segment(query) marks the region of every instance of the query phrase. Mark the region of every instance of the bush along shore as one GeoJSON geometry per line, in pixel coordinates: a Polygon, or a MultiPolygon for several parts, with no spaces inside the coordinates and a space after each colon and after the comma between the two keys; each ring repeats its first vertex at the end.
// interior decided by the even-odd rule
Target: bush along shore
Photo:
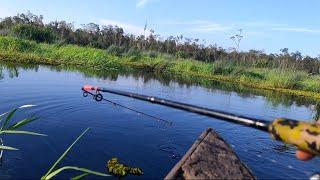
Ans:
{"type": "Polygon", "coordinates": [[[0,60],[10,62],[36,64],[61,65],[71,65],[102,70],[118,69],[122,68],[131,67],[145,71],[157,73],[163,73],[182,76],[193,76],[210,80],[215,80],[228,82],[239,83],[245,86],[254,88],[272,90],[287,93],[294,95],[310,97],[320,99],[320,75],[315,75],[309,74],[303,71],[291,70],[282,70],[274,68],[259,68],[240,66],[235,64],[231,61],[216,61],[212,63],[207,63],[189,59],[182,59],[166,54],[151,52],[142,52],[133,48],[126,52],[121,52],[120,48],[116,46],[111,46],[106,50],[87,47],[82,47],[75,45],[66,45],[39,43],[33,41],[20,39],[7,36],[0,36],[0,60]]]}

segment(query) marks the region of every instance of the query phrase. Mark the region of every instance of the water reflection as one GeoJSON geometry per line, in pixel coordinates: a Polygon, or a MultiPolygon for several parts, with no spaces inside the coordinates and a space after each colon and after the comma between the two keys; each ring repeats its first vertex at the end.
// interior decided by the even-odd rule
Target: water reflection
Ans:
{"type": "Polygon", "coordinates": [[[40,105],[29,114],[38,113],[41,117],[41,121],[36,122],[32,130],[41,132],[45,132],[49,135],[42,144],[36,141],[26,145],[22,141],[13,137],[12,141],[24,147],[23,155],[30,155],[29,159],[18,155],[21,160],[17,161],[13,158],[9,158],[13,170],[10,174],[33,178],[35,173],[43,170],[36,167],[47,167],[66,146],[82,128],[92,127],[92,136],[78,148],[85,154],[91,154],[90,157],[79,154],[75,159],[80,164],[87,164],[94,169],[99,169],[101,157],[108,159],[114,156],[118,156],[141,165],[146,169],[146,177],[162,178],[178,160],[190,147],[194,141],[205,128],[212,127],[231,145],[240,157],[256,174],[258,178],[304,178],[316,171],[319,164],[317,160],[306,163],[296,160],[293,154],[295,149],[290,146],[283,146],[282,143],[271,140],[268,134],[249,128],[190,113],[180,112],[174,109],[134,100],[118,96],[107,96],[112,101],[173,121],[173,126],[163,127],[158,121],[152,121],[148,118],[125,110],[112,104],[98,103],[82,98],[79,87],[85,82],[94,84],[110,86],[139,93],[145,93],[212,108],[270,120],[280,116],[297,119],[319,117],[320,107],[316,100],[267,91],[254,90],[235,84],[208,81],[198,78],[146,73],[139,72],[129,69],[118,71],[99,71],[81,68],[28,65],[0,64],[1,76],[4,80],[0,82],[3,87],[1,93],[2,111],[31,102],[40,105]],[[36,155],[41,158],[34,158],[35,149],[45,149],[36,155]],[[48,164],[43,163],[44,158],[48,159],[48,164]],[[33,167],[32,171],[27,167],[33,167]]]}
{"type": "MultiPolygon", "coordinates": [[[[70,66],[45,66],[52,71],[57,72],[65,71],[70,72],[77,72],[87,78],[95,78],[105,80],[113,81],[117,81],[118,77],[121,76],[128,78],[128,77],[132,77],[136,80],[142,79],[143,83],[148,83],[149,81],[156,80],[160,82],[164,86],[170,86],[171,83],[177,83],[180,88],[184,87],[188,88],[192,86],[198,86],[205,87],[207,91],[222,91],[219,93],[230,94],[235,93],[239,96],[243,98],[255,98],[258,96],[265,97],[270,106],[275,107],[280,106],[289,107],[293,105],[301,106],[305,106],[314,112],[313,120],[317,120],[320,119],[320,101],[312,98],[303,97],[291,95],[286,94],[268,90],[260,90],[256,89],[248,88],[239,84],[229,83],[225,83],[212,80],[207,80],[195,77],[165,74],[142,72],[144,71],[139,71],[129,68],[118,70],[102,71],[98,71],[94,69],[90,68],[86,68],[70,66]]],[[[31,64],[22,64],[2,63],[0,66],[0,80],[4,78],[6,74],[10,78],[14,78],[19,76],[19,70],[25,70],[38,72],[40,66],[31,64]]]]}

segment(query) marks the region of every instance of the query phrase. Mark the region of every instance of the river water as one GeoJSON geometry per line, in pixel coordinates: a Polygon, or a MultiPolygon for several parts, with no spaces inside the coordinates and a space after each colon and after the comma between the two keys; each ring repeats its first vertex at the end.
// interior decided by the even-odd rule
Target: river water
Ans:
{"type": "MultiPolygon", "coordinates": [[[[41,137],[17,135],[7,135],[2,137],[6,145],[17,147],[19,151],[5,152],[0,170],[0,178],[40,178],[80,133],[90,126],[89,131],[74,147],[60,166],[71,165],[88,168],[97,171],[106,172],[106,162],[113,157],[117,157],[126,164],[144,169],[144,175],[140,178],[163,178],[179,160],[203,131],[209,127],[214,128],[234,149],[237,154],[259,179],[281,178],[285,179],[300,178],[308,178],[314,173],[318,171],[320,163],[319,158],[306,162],[296,160],[293,147],[287,147],[271,139],[267,133],[246,127],[203,116],[137,100],[110,94],[104,94],[107,99],[164,119],[172,122],[172,127],[162,122],[122,108],[106,102],[96,102],[90,97],[82,97],[81,86],[89,84],[150,95],[253,117],[271,120],[280,117],[312,121],[320,111],[314,100],[285,95],[269,91],[261,91],[248,89],[236,84],[227,84],[186,77],[173,77],[128,71],[119,72],[111,71],[105,72],[63,67],[0,64],[0,114],[19,106],[26,104],[34,104],[38,106],[29,109],[21,110],[15,115],[15,121],[35,114],[40,119],[28,125],[23,129],[47,134],[49,137],[41,137]]],[[[58,177],[63,178],[71,177],[80,174],[72,172],[64,172],[58,177]]]]}

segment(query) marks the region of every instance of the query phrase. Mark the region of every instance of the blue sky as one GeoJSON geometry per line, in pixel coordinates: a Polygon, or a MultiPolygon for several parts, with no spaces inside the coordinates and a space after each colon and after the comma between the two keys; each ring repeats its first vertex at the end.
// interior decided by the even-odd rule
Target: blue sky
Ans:
{"type": "Polygon", "coordinates": [[[77,27],[81,24],[92,22],[100,24],[117,24],[122,27],[129,33],[139,34],[143,32],[143,28],[146,21],[148,22],[148,26],[164,37],[171,35],[184,35],[184,37],[197,38],[201,40],[205,40],[206,44],[215,43],[220,46],[227,48],[234,46],[229,37],[236,33],[239,28],[243,29],[244,38],[240,45],[240,50],[257,49],[270,53],[278,53],[281,48],[287,47],[291,51],[299,50],[305,55],[317,56],[320,55],[320,47],[319,43],[320,37],[320,15],[319,11],[320,5],[320,0],[196,0],[89,0],[16,0],[1,0],[0,7],[0,17],[14,15],[18,13],[30,11],[36,14],[40,14],[44,15],[46,23],[53,20],[65,20],[74,23],[77,27]]]}

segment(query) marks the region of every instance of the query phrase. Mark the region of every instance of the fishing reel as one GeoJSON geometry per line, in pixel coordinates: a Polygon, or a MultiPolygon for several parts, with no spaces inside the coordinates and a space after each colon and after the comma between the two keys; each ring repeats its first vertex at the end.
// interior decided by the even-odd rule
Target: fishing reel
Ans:
{"type": "Polygon", "coordinates": [[[98,89],[99,88],[97,88],[90,86],[85,86],[82,88],[83,92],[83,97],[87,97],[89,94],[92,95],[94,100],[98,101],[98,102],[103,100],[103,96],[98,89]],[[89,91],[95,91],[94,93],[89,91]]]}
{"type": "Polygon", "coordinates": [[[92,95],[94,100],[98,101],[98,102],[103,100],[103,95],[98,91],[97,90],[96,94],[91,93],[87,91],[83,91],[83,97],[87,97],[90,93],[92,95]]]}
{"type": "Polygon", "coordinates": [[[104,96],[100,93],[98,93],[94,95],[93,97],[96,101],[100,102],[98,101],[102,101],[103,97],[104,96]]]}

